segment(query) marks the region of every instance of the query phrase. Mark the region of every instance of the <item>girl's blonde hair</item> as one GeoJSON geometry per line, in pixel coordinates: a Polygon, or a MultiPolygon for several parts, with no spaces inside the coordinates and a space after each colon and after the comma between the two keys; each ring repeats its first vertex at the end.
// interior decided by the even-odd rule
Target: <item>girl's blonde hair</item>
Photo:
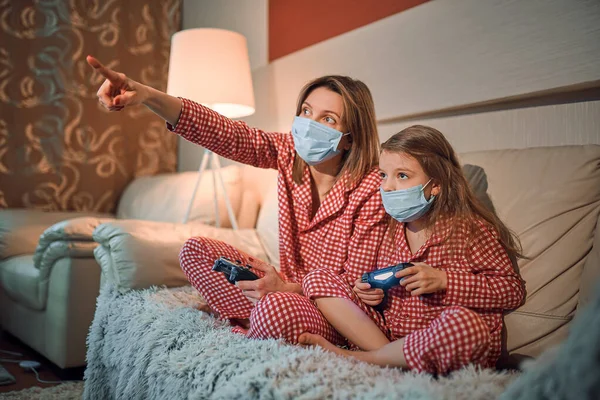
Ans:
{"type": "MultiPolygon", "coordinates": [[[[377,129],[373,99],[369,89],[363,82],[344,76],[332,75],[318,78],[306,84],[301,91],[298,97],[296,115],[300,117],[302,110],[302,105],[313,90],[323,87],[342,96],[343,110],[341,117],[341,121],[352,140],[351,150],[346,151],[343,157],[342,164],[338,177],[347,172],[349,177],[349,184],[356,183],[377,166],[380,152],[380,147],[377,129]]],[[[294,161],[292,177],[295,183],[301,184],[306,163],[297,154],[294,161]]]]}
{"type": "Polygon", "coordinates": [[[427,227],[432,227],[440,217],[448,217],[455,220],[462,220],[467,221],[470,227],[469,240],[473,239],[473,233],[477,231],[476,225],[478,217],[491,228],[498,232],[500,241],[510,256],[523,258],[521,245],[517,236],[491,211],[486,208],[477,198],[473,192],[464,174],[454,150],[442,133],[431,127],[420,125],[414,125],[395,134],[382,145],[382,152],[405,153],[415,158],[432,181],[440,186],[440,192],[436,197],[429,212],[424,216],[427,227]]]}

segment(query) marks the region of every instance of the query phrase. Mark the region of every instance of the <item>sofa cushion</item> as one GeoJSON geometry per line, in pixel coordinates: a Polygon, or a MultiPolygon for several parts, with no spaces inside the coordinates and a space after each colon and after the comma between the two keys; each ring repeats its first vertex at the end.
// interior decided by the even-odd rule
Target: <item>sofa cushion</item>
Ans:
{"type": "MultiPolygon", "coordinates": [[[[196,184],[198,172],[182,172],[184,173],[166,174],[138,178],[128,185],[119,201],[117,212],[117,219],[135,219],[162,222],[182,223],[196,184]]],[[[203,174],[197,191],[189,221],[197,221],[212,225],[216,224],[215,215],[213,181],[213,174],[212,170],[205,170],[203,174]]],[[[232,165],[221,169],[224,184],[235,215],[239,214],[241,198],[241,189],[240,166],[232,165]]],[[[222,227],[231,227],[220,183],[217,181],[219,216],[222,227]]]]}
{"type": "MultiPolygon", "coordinates": [[[[527,287],[527,301],[522,307],[506,316],[509,351],[535,356],[539,355],[542,348],[538,343],[545,342],[544,347],[559,343],[566,335],[567,329],[560,329],[573,318],[578,305],[580,281],[585,260],[591,249],[600,206],[600,146],[588,145],[490,151],[462,154],[461,160],[467,170],[478,171],[476,188],[487,187],[487,195],[498,216],[519,235],[526,255],[530,259],[520,260],[519,268],[527,287]]],[[[486,198],[485,194],[479,193],[477,197],[486,198]]]]}
{"type": "Polygon", "coordinates": [[[15,301],[35,310],[43,310],[45,306],[46,302],[48,286],[48,280],[40,281],[40,270],[34,267],[33,255],[25,255],[10,258],[0,262],[0,283],[7,294],[11,298],[15,301]]]}
{"type": "Polygon", "coordinates": [[[278,269],[280,264],[279,255],[279,247],[278,226],[279,222],[278,215],[278,192],[276,183],[274,183],[264,195],[263,203],[258,216],[256,227],[257,234],[269,259],[270,263],[278,269]]]}
{"type": "Polygon", "coordinates": [[[266,261],[268,260],[254,229],[245,229],[235,230],[224,228],[219,228],[196,222],[185,224],[174,224],[151,221],[127,220],[117,220],[97,226],[92,236],[99,245],[94,252],[95,257],[100,265],[105,279],[122,291],[145,288],[154,285],[181,286],[189,283],[180,266],[179,259],[180,250],[189,238],[201,236],[226,242],[256,258],[266,261]]]}
{"type": "MultiPolygon", "coordinates": [[[[238,221],[240,228],[256,228],[259,212],[264,209],[266,197],[272,187],[277,185],[277,177],[278,171],[274,169],[265,169],[253,167],[245,164],[241,169],[242,185],[242,207],[238,221]]],[[[277,209],[277,204],[274,205],[277,209]]]]}

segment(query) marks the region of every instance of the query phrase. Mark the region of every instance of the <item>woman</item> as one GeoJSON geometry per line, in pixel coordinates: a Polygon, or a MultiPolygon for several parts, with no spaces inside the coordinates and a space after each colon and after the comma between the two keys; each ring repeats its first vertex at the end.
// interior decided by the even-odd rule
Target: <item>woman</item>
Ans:
{"type": "Polygon", "coordinates": [[[370,92],[364,83],[344,76],[327,76],[313,80],[304,87],[299,96],[292,134],[270,133],[248,127],[244,122],[231,120],[201,105],[185,99],[176,98],[134,81],[105,67],[92,57],[88,57],[87,62],[106,78],[98,93],[99,100],[108,109],[114,111],[142,103],[165,120],[171,131],[224,157],[257,167],[278,169],[280,271],[245,254],[223,242],[201,237],[191,238],[185,244],[180,254],[180,263],[190,282],[202,295],[210,308],[221,318],[231,321],[235,331],[253,338],[283,338],[295,344],[301,332],[314,332],[335,343],[342,343],[343,339],[324,318],[311,301],[302,295],[302,280],[307,273],[318,268],[327,268],[352,283],[364,272],[374,270],[379,246],[383,239],[387,223],[379,192],[380,178],[377,171],[379,145],[373,102],[370,92]],[[251,265],[261,278],[255,281],[243,281],[234,286],[227,281],[222,273],[210,270],[215,260],[222,256],[251,265]]]}

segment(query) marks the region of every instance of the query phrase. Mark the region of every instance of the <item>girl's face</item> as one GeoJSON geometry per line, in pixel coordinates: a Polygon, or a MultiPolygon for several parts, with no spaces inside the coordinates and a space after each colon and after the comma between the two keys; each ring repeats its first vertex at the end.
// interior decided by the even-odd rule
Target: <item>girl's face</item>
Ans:
{"type": "MultiPolygon", "coordinates": [[[[337,130],[343,133],[347,133],[346,128],[343,124],[341,119],[344,106],[342,96],[324,87],[320,87],[313,90],[302,104],[301,112],[299,116],[311,119],[319,123],[337,130]]],[[[350,135],[346,135],[339,141],[338,150],[350,150],[350,135]]]]}
{"type": "MultiPolygon", "coordinates": [[[[386,192],[409,188],[421,185],[425,186],[430,178],[424,171],[420,164],[414,157],[402,152],[395,152],[383,151],[380,156],[379,167],[382,180],[381,187],[386,192]]],[[[438,195],[440,190],[439,185],[432,180],[424,189],[425,198],[428,199],[432,195],[438,195]]]]}

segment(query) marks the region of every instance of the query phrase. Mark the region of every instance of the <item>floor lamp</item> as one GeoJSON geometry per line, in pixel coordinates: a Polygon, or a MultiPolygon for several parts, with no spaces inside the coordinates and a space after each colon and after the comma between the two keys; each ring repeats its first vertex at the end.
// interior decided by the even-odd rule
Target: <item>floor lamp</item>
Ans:
{"type": "MultiPolygon", "coordinates": [[[[182,30],[172,36],[167,91],[171,95],[189,99],[198,102],[229,118],[240,118],[254,113],[254,96],[246,40],[241,34],[226,30],[202,28],[182,30]]],[[[219,156],[206,149],[199,169],[196,183],[183,222],[188,222],[202,175],[210,160],[213,171],[213,191],[216,221],[216,226],[220,227],[217,196],[217,190],[219,185],[224,195],[228,215],[233,228],[237,230],[237,222],[226,189],[221,172],[219,156]]]]}

